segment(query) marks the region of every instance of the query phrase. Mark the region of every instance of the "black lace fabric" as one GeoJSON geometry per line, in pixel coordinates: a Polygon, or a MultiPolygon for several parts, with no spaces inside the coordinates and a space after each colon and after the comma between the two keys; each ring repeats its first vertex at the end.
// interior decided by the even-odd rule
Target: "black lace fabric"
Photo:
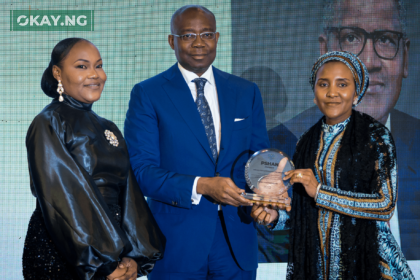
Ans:
{"type": "MultiPolygon", "coordinates": [[[[22,262],[23,273],[24,279],[43,280],[77,280],[81,279],[77,274],[74,268],[67,261],[63,255],[59,253],[57,246],[53,242],[48,232],[39,206],[37,204],[37,207],[31,216],[25,241],[22,262]]],[[[107,204],[108,207],[118,226],[121,226],[121,208],[119,205],[111,204],[107,204]]],[[[106,277],[100,276],[94,276],[93,280],[106,280],[106,277]]]]}

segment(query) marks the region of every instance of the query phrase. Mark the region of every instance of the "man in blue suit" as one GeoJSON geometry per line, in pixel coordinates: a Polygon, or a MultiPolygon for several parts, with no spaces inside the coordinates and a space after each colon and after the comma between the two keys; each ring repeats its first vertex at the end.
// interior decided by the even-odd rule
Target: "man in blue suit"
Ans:
{"type": "Polygon", "coordinates": [[[164,258],[156,263],[149,279],[255,279],[257,264],[257,237],[254,223],[249,214],[251,201],[244,199],[240,194],[247,190],[243,173],[246,157],[237,158],[245,150],[257,151],[269,146],[261,95],[256,85],[248,81],[221,71],[212,66],[219,36],[214,15],[206,8],[194,5],[181,7],[171,18],[171,33],[168,37],[169,44],[174,51],[178,62],[166,71],[134,86],[132,91],[124,129],[132,166],[139,184],[160,227],[168,240],[164,258]],[[236,166],[242,166],[233,179],[229,178],[234,161],[236,166]]]}

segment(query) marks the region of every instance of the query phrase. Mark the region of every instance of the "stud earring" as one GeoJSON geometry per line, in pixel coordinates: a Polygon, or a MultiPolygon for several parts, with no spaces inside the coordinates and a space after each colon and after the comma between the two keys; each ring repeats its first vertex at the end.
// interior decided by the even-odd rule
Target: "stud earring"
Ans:
{"type": "Polygon", "coordinates": [[[59,81],[58,79],[58,86],[57,91],[60,95],[59,97],[59,101],[62,102],[64,101],[64,99],[62,95],[64,93],[64,89],[62,84],[60,79],[59,81]]]}
{"type": "MultiPolygon", "coordinates": [[[[357,98],[353,101],[353,105],[356,106],[358,102],[358,98],[357,98]]],[[[358,96],[356,92],[356,96],[354,97],[357,97],[358,96]]]]}

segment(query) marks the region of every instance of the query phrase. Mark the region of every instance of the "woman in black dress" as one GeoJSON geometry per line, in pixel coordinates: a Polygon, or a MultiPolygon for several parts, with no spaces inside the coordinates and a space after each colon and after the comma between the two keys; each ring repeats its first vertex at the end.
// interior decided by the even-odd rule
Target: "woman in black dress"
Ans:
{"type": "Polygon", "coordinates": [[[28,131],[26,141],[32,194],[37,198],[36,208],[29,223],[23,255],[23,274],[25,279],[107,279],[112,280],[135,279],[139,276],[146,275],[152,270],[155,262],[163,257],[165,240],[148,207],[132,172],[126,145],[121,133],[114,123],[98,116],[91,109],[93,103],[100,98],[107,77],[102,67],[102,60],[99,52],[93,44],[86,40],[78,38],[68,38],[58,43],[53,50],[50,63],[42,78],[41,86],[45,94],[54,99],[33,121],[28,131]]]}

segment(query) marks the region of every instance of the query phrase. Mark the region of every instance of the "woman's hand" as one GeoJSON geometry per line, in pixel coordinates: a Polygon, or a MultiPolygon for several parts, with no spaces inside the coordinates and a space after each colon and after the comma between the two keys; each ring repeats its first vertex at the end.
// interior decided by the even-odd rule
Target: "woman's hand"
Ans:
{"type": "Polygon", "coordinates": [[[133,280],[137,279],[137,264],[134,260],[130,258],[124,257],[112,274],[111,274],[107,276],[107,280],[133,280]]]}
{"type": "Polygon", "coordinates": [[[313,173],[312,169],[297,169],[295,170],[289,171],[285,173],[286,175],[284,178],[284,180],[290,179],[290,184],[300,183],[303,185],[308,195],[313,198],[315,197],[317,190],[318,182],[313,173]]]}

